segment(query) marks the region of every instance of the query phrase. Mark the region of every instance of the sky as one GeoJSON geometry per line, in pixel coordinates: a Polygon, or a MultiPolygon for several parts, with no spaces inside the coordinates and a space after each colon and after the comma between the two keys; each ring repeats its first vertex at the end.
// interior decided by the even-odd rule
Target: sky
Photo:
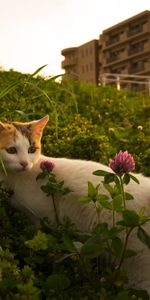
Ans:
{"type": "Polygon", "coordinates": [[[0,67],[5,70],[12,69],[25,73],[31,73],[47,63],[47,67],[43,69],[42,73],[46,76],[51,76],[63,73],[61,66],[61,62],[64,58],[61,54],[61,50],[65,48],[81,45],[93,39],[98,39],[102,31],[145,10],[150,10],[150,0],[0,0],[0,67]]]}

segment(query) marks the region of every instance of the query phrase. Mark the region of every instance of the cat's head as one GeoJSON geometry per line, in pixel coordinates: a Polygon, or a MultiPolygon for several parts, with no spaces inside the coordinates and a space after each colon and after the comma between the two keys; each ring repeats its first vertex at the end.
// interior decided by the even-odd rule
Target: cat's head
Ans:
{"type": "Polygon", "coordinates": [[[46,116],[40,120],[36,120],[29,122],[24,123],[20,122],[14,122],[4,123],[0,122],[0,153],[1,159],[6,169],[7,170],[17,172],[15,171],[30,170],[33,166],[38,160],[40,156],[41,150],[41,139],[43,130],[50,117],[46,116]]]}

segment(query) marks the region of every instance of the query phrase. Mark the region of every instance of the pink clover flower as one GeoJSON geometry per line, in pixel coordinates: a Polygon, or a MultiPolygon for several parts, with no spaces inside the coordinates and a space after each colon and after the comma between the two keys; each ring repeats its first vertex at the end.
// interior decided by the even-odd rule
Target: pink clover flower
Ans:
{"type": "Polygon", "coordinates": [[[135,162],[132,156],[128,151],[123,151],[125,152],[120,151],[120,152],[116,154],[114,160],[110,159],[109,162],[109,166],[115,173],[119,175],[123,175],[124,173],[128,173],[133,171],[135,168],[135,162]]]}
{"type": "Polygon", "coordinates": [[[43,160],[42,162],[41,160],[40,167],[42,170],[46,169],[50,172],[52,172],[52,170],[53,170],[55,165],[54,162],[53,162],[50,160],[43,160]]]}

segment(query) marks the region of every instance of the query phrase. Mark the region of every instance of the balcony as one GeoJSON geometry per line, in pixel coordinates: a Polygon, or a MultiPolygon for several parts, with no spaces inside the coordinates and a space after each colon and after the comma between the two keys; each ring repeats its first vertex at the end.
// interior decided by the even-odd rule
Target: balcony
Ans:
{"type": "Polygon", "coordinates": [[[76,65],[77,65],[78,61],[77,57],[73,57],[69,58],[70,57],[67,58],[66,56],[66,59],[62,61],[61,65],[63,69],[64,69],[70,66],[70,67],[76,65]]]}
{"type": "Polygon", "coordinates": [[[115,61],[120,60],[121,56],[119,53],[112,53],[112,55],[109,55],[111,56],[107,59],[107,63],[111,63],[115,61]]]}
{"type": "Polygon", "coordinates": [[[142,32],[143,32],[143,28],[142,24],[137,24],[131,27],[129,27],[129,29],[127,33],[127,36],[130,37],[134,35],[136,35],[142,32]]]}
{"type": "Polygon", "coordinates": [[[144,43],[138,43],[131,45],[129,48],[128,52],[128,56],[136,54],[140,52],[144,51],[144,43]]]}
{"type": "Polygon", "coordinates": [[[145,66],[144,65],[144,61],[138,61],[136,62],[131,64],[130,70],[129,73],[131,74],[138,73],[143,71],[145,66]]]}
{"type": "Polygon", "coordinates": [[[113,51],[109,53],[109,56],[106,61],[107,64],[110,64],[117,61],[118,63],[118,61],[126,59],[126,53],[125,48],[123,48],[118,50],[116,49],[113,53],[113,51]]]}
{"type": "Polygon", "coordinates": [[[113,34],[115,35],[110,35],[108,39],[105,44],[107,46],[114,44],[119,42],[119,34],[113,34]]]}
{"type": "Polygon", "coordinates": [[[75,53],[77,51],[77,47],[69,47],[71,48],[66,48],[62,50],[61,51],[61,55],[66,56],[72,53],[75,53]]]}

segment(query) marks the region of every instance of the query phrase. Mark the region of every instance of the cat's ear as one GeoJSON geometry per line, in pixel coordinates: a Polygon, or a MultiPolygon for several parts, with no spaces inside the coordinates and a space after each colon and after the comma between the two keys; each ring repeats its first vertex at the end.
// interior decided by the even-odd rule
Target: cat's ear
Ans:
{"type": "Polygon", "coordinates": [[[39,136],[40,138],[42,135],[43,129],[44,129],[49,119],[49,117],[47,114],[46,116],[39,120],[33,121],[32,122],[32,129],[35,135],[39,136]]]}
{"type": "Polygon", "coordinates": [[[5,125],[1,122],[0,123],[0,132],[5,129],[6,129],[5,125]]]}

